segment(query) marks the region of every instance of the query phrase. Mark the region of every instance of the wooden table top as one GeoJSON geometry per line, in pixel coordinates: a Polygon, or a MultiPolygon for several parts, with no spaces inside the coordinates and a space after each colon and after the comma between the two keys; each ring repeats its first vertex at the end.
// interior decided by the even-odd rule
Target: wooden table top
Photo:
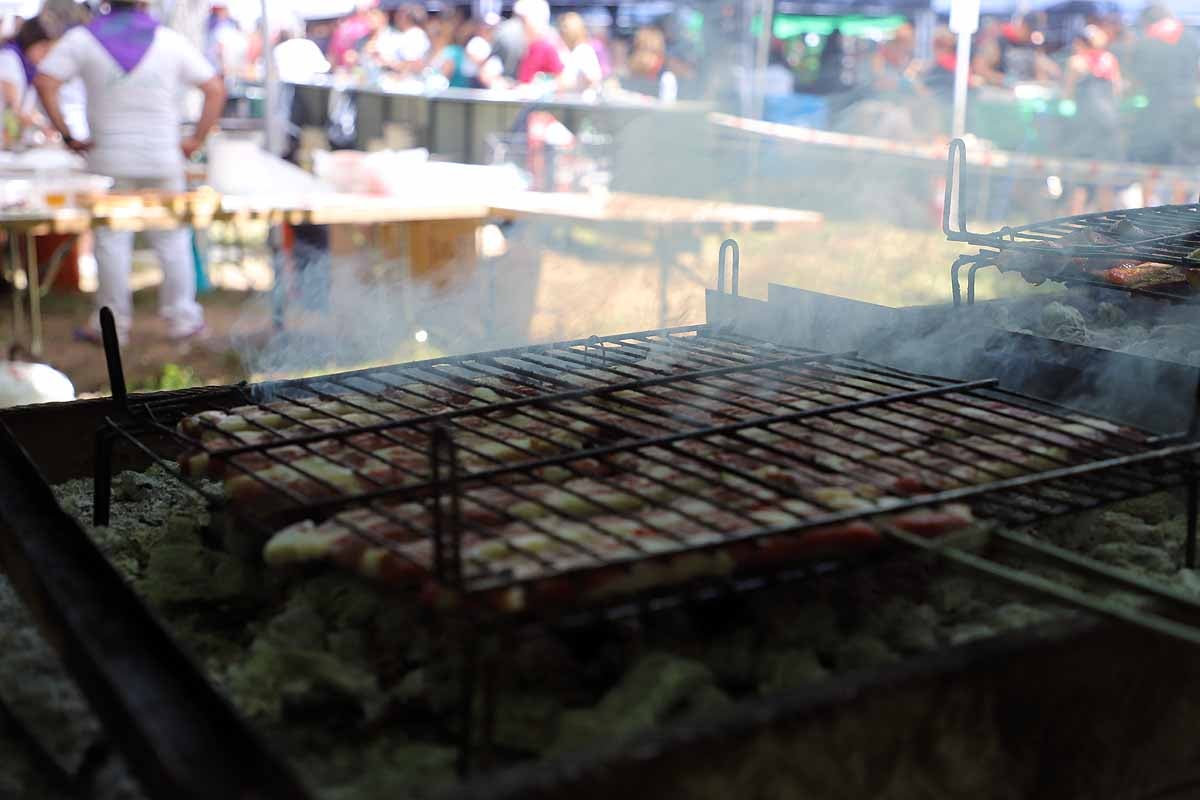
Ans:
{"type": "Polygon", "coordinates": [[[95,226],[137,231],[189,225],[205,228],[212,220],[262,219],[293,224],[368,224],[526,217],[532,216],[584,221],[697,226],[726,229],[770,229],[813,226],[823,222],[822,214],[809,211],[735,203],[623,193],[565,193],[517,192],[486,202],[457,202],[441,199],[382,197],[331,193],[298,198],[273,195],[239,196],[167,195],[145,198],[115,197],[98,201],[92,209],[72,208],[0,213],[0,228],[39,234],[79,234],[95,226]]]}
{"type": "Polygon", "coordinates": [[[538,216],[601,222],[624,222],[660,225],[695,225],[708,227],[756,229],[819,225],[823,220],[822,214],[809,211],[726,202],[614,192],[589,194],[573,193],[522,192],[492,204],[494,215],[507,217],[538,216]]]}

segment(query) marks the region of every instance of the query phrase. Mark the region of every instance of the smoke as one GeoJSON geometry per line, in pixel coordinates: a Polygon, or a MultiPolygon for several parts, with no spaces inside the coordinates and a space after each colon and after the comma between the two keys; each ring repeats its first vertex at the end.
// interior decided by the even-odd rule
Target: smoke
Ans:
{"type": "Polygon", "coordinates": [[[1200,334],[1179,321],[1188,318],[1187,310],[1111,292],[1094,293],[1069,289],[1060,293],[978,303],[973,306],[890,309],[811,293],[776,292],[780,335],[791,343],[836,351],[855,350],[863,357],[901,369],[962,380],[997,378],[1000,387],[1165,434],[1185,431],[1191,422],[1200,361],[1200,334]],[[1192,330],[1181,335],[1181,326],[1192,330]]]}

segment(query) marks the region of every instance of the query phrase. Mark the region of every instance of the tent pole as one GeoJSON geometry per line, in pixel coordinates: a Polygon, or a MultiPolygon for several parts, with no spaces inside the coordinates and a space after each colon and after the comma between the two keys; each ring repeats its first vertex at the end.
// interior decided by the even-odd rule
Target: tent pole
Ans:
{"type": "Polygon", "coordinates": [[[970,66],[971,42],[971,33],[959,33],[957,44],[954,89],[954,108],[952,137],[961,138],[965,132],[967,93],[970,66]]]}
{"type": "Polygon", "coordinates": [[[268,152],[277,155],[282,151],[278,141],[279,127],[276,123],[276,115],[280,112],[275,107],[278,101],[277,92],[278,76],[273,54],[273,44],[268,10],[269,0],[262,0],[261,7],[260,32],[263,44],[262,49],[264,86],[264,116],[265,146],[268,152]]]}

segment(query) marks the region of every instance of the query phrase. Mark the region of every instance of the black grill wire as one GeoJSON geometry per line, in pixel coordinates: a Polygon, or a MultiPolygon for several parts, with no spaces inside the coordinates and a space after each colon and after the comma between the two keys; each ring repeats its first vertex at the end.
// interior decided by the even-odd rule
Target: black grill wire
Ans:
{"type": "MultiPolygon", "coordinates": [[[[956,382],[892,370],[845,354],[820,354],[694,326],[481,354],[242,389],[237,401],[261,413],[278,414],[293,426],[286,437],[258,420],[250,428],[280,438],[246,445],[209,422],[204,428],[217,442],[182,433],[175,424],[184,412],[175,401],[143,403],[133,425],[111,421],[115,433],[162,460],[146,441],[163,435],[184,451],[202,451],[259,485],[271,503],[229,503],[231,513],[265,531],[278,526],[273,514],[320,519],[354,508],[386,524],[386,537],[343,514],[336,521],[350,535],[461,592],[492,591],[622,565],[721,548],[956,501],[968,501],[977,515],[1010,525],[1089,508],[1183,483],[1193,445],[1153,443],[1140,433],[999,390],[992,381],[956,382]],[[292,452],[324,459],[319,446],[332,444],[393,472],[381,479],[355,469],[361,490],[348,492],[289,457],[292,452]],[[874,488],[884,499],[846,509],[756,473],[771,467],[804,472],[832,487],[857,482],[874,488]],[[502,569],[471,555],[470,543],[504,535],[509,565],[502,569]],[[547,468],[562,473],[552,484],[559,497],[583,504],[589,513],[568,513],[539,495],[547,468]],[[914,467],[935,478],[935,486],[910,497],[890,493],[895,480],[913,478],[914,467]],[[305,482],[304,493],[239,462],[249,454],[305,482]],[[328,432],[312,424],[317,418],[345,422],[332,402],[377,421],[328,432]],[[514,541],[515,530],[545,537],[559,553],[552,557],[514,541]],[[750,514],[791,504],[792,522],[764,526],[750,514]],[[670,511],[693,530],[687,535],[645,517],[646,510],[670,511]],[[401,464],[351,439],[366,434],[406,455],[401,464]],[[623,523],[651,533],[656,545],[616,530],[623,523]],[[562,535],[564,522],[591,532],[588,541],[562,535]],[[559,436],[578,422],[592,425],[594,434],[559,436]],[[488,443],[505,446],[515,461],[479,449],[488,443]],[[540,512],[528,518],[510,513],[519,502],[540,512]],[[611,474],[595,468],[604,459],[617,463],[611,474]]],[[[883,519],[881,529],[905,538],[883,519]]]]}
{"type": "Polygon", "coordinates": [[[1181,302],[1191,298],[1191,289],[1181,286],[1128,287],[1111,283],[1080,270],[1065,269],[1071,259],[1091,259],[1104,268],[1120,261],[1160,263],[1185,268],[1200,268],[1200,204],[1171,205],[1106,211],[1058,218],[1017,226],[1007,226],[987,233],[968,230],[963,197],[971,195],[962,188],[966,178],[966,145],[960,138],[949,145],[945,187],[942,226],[948,241],[967,243],[988,249],[960,256],[951,267],[951,284],[955,306],[961,303],[960,269],[968,264],[967,304],[973,304],[978,269],[999,265],[1005,252],[1028,257],[1005,260],[1004,270],[1029,271],[1035,280],[1051,279],[1073,285],[1121,291],[1158,300],[1181,302]],[[1092,244],[1068,238],[1080,232],[1104,233],[1120,241],[1109,245],[1092,244]],[[1047,268],[1046,255],[1061,261],[1064,269],[1057,271],[1047,268]],[[1135,227],[1116,237],[1113,230],[1124,222],[1135,227]],[[958,211],[952,224],[952,208],[958,211]]]}

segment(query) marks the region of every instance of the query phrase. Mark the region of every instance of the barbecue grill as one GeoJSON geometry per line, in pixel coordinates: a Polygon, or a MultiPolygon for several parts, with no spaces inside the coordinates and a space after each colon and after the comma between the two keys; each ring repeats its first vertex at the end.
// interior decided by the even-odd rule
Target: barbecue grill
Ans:
{"type": "Polygon", "coordinates": [[[949,241],[968,243],[982,248],[978,253],[961,255],[951,267],[951,284],[955,306],[962,302],[960,271],[968,266],[966,304],[974,304],[976,273],[987,266],[1020,271],[1036,283],[1048,278],[1073,285],[1117,290],[1176,303],[1190,298],[1195,273],[1187,272],[1200,266],[1200,204],[1170,205],[1077,215],[1017,226],[1006,226],[989,234],[968,230],[963,187],[966,171],[966,145],[961,139],[954,139],[949,146],[942,219],[942,228],[949,241]],[[1125,287],[1092,278],[1082,270],[1063,268],[1068,261],[1106,267],[1125,262],[1144,262],[1179,267],[1187,278],[1176,285],[1150,288],[1125,287]]]}
{"type": "MultiPolygon", "coordinates": [[[[107,521],[112,476],[119,465],[213,463],[253,488],[255,503],[237,503],[183,474],[231,526],[267,535],[283,521],[335,519],[417,581],[439,612],[466,622],[460,735],[464,767],[487,745],[488,679],[478,655],[480,633],[539,615],[616,616],[848,569],[856,563],[919,554],[1126,625],[1114,627],[1080,619],[927,659],[914,666],[855,678],[781,702],[739,708],[718,726],[669,732],[604,757],[530,769],[498,783],[466,787],[468,795],[545,796],[625,787],[635,774],[662,781],[660,769],[723,741],[725,765],[739,750],[733,742],[782,726],[790,736],[853,696],[874,707],[890,691],[920,697],[949,670],[1003,683],[1001,664],[1017,665],[1017,681],[1032,681],[1040,659],[1069,664],[1072,652],[1101,652],[1116,665],[1133,650],[1108,650],[1115,641],[1138,647],[1157,668],[1200,639],[1194,599],[1006,529],[1174,487],[1188,487],[1187,563],[1194,563],[1197,495],[1195,488],[1196,416],[1185,434],[1157,436],[1015,393],[992,379],[957,380],[905,371],[844,352],[825,352],[788,342],[779,308],[737,297],[736,246],[733,293],[709,292],[709,323],[469,355],[302,380],[128,396],[111,316],[103,319],[113,399],[5,413],[33,456],[7,443],[4,479],[28,490],[0,498],[7,565],[67,650],[81,654],[72,664],[114,723],[130,726],[126,746],[161,793],[256,786],[263,796],[296,796],[295,783],[162,634],[137,642],[136,631],[162,632],[71,521],[56,509],[33,464],[50,480],[94,474],[96,523],[107,521]],[[539,533],[568,554],[554,559],[505,540],[513,556],[501,569],[480,559],[471,544],[501,534],[478,513],[498,515],[518,502],[534,508],[526,533],[539,533]],[[929,483],[907,493],[881,492],[845,508],[768,476],[788,470],[886,487],[919,466],[929,483]],[[991,524],[985,549],[963,539],[926,539],[902,525],[905,515],[962,502],[991,524]],[[1137,594],[1141,605],[1120,604],[1016,569],[995,557],[1005,551],[1137,594]],[[567,501],[649,529],[654,548],[642,546],[531,491],[552,470],[567,501]],[[866,521],[878,533],[881,548],[783,547],[784,557],[721,560],[722,555],[778,553],[777,544],[812,542],[812,534],[866,521]],[[694,503],[677,530],[647,521],[613,499],[653,508],[666,492],[694,503]],[[616,581],[618,590],[590,595],[571,590],[599,577],[648,571],[651,581],[616,581]],[[145,708],[174,708],[190,709],[170,726],[175,736],[158,738],[145,708]],[[346,509],[370,512],[389,524],[390,536],[344,522],[346,509]],[[222,774],[213,733],[227,727],[238,755],[222,774]],[[92,460],[65,446],[89,426],[98,432],[92,460]],[[351,480],[332,481],[312,464],[342,459],[351,480]],[[248,442],[221,424],[235,415],[262,439],[248,442]],[[92,604],[120,612],[107,626],[98,624],[92,604]],[[104,644],[117,629],[126,633],[122,653],[104,644]],[[559,531],[572,524],[588,527],[587,537],[565,537],[559,531]],[[185,765],[171,756],[191,746],[201,755],[185,765]],[[428,542],[427,557],[415,555],[414,542],[428,542]],[[618,468],[599,472],[591,465],[607,460],[618,468]],[[483,686],[482,715],[473,707],[483,686]],[[683,562],[688,569],[653,569],[683,562]],[[720,523],[722,510],[739,519],[720,523]]],[[[1053,671],[1018,690],[1037,696],[1063,684],[1053,671]]],[[[1145,786],[1164,788],[1193,779],[1182,766],[1145,786]]],[[[1177,699],[1150,692],[1139,712],[1177,699]]],[[[1165,669],[1182,695],[1187,667],[1165,669]]],[[[1120,672],[1125,682],[1146,664],[1132,657],[1120,672]]],[[[1130,762],[1149,755],[1134,747],[1130,762]]]]}

